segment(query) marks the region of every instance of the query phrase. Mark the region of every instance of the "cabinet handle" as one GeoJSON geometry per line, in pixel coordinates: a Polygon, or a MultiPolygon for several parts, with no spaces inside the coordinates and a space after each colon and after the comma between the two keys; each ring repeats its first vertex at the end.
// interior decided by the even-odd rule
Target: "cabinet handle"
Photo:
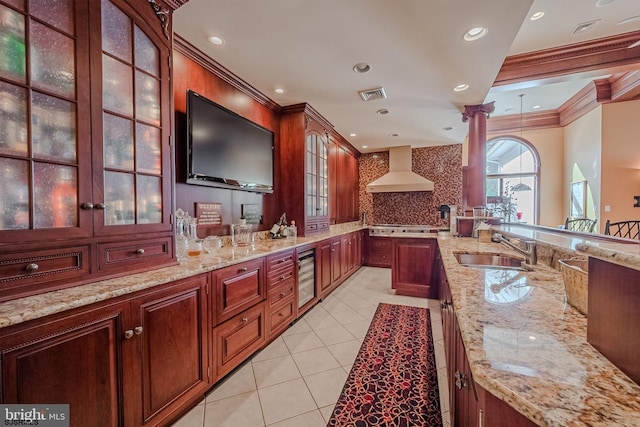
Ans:
{"type": "Polygon", "coordinates": [[[136,254],[143,255],[145,252],[145,250],[141,248],[140,248],[136,250],[136,254]]]}
{"type": "Polygon", "coordinates": [[[277,262],[279,263],[282,263],[286,261],[288,259],[284,258],[286,259],[281,259],[277,262]]]}
{"type": "Polygon", "coordinates": [[[99,204],[95,204],[94,207],[96,209],[102,210],[106,209],[107,206],[103,203],[97,203],[99,204]]]}
{"type": "Polygon", "coordinates": [[[284,317],[286,315],[284,313],[280,312],[279,315],[280,317],[284,317]]]}
{"type": "Polygon", "coordinates": [[[131,339],[134,335],[134,331],[132,330],[126,330],[124,333],[125,340],[126,339],[131,339]]]}
{"type": "Polygon", "coordinates": [[[458,371],[456,371],[454,376],[455,380],[455,384],[456,388],[461,389],[468,387],[468,377],[458,371]]]}
{"type": "Polygon", "coordinates": [[[143,327],[141,326],[137,326],[139,327],[135,327],[134,330],[135,335],[139,335],[142,334],[143,330],[143,327]]]}
{"type": "Polygon", "coordinates": [[[242,323],[245,324],[248,322],[248,318],[244,317],[242,319],[242,323]]]}
{"type": "Polygon", "coordinates": [[[28,273],[32,273],[36,272],[39,268],[39,265],[35,263],[31,263],[26,265],[25,269],[28,273]]]}
{"type": "Polygon", "coordinates": [[[282,275],[281,277],[280,275],[280,280],[284,280],[286,277],[286,275],[282,275]]]}
{"type": "Polygon", "coordinates": [[[81,208],[86,210],[90,210],[94,208],[94,205],[90,202],[85,202],[80,205],[81,208]]]}
{"type": "Polygon", "coordinates": [[[242,267],[244,268],[240,268],[239,267],[238,272],[244,272],[248,271],[248,268],[246,267],[242,267]]]}
{"type": "Polygon", "coordinates": [[[285,297],[286,295],[286,293],[284,292],[282,292],[278,295],[281,297],[285,297]]]}

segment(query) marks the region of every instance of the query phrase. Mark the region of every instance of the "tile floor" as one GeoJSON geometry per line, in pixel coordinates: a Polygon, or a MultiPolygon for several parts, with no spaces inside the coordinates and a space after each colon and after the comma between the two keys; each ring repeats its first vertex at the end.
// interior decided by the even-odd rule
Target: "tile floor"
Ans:
{"type": "Polygon", "coordinates": [[[233,372],[211,391],[202,402],[174,424],[174,427],[226,427],[290,426],[325,427],[330,416],[379,302],[430,307],[444,425],[449,427],[448,394],[439,301],[395,295],[391,288],[391,269],[363,267],[324,300],[307,313],[267,347],[256,354],[233,372]]]}

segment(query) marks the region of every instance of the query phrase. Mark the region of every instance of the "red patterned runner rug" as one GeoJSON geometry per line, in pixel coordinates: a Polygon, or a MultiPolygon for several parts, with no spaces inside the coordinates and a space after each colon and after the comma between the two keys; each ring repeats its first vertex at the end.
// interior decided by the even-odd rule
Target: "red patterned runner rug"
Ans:
{"type": "Polygon", "coordinates": [[[418,426],[433,427],[442,426],[437,375],[429,310],[425,308],[380,303],[374,316],[332,415],[327,425],[344,427],[389,426],[414,427],[418,426]]]}

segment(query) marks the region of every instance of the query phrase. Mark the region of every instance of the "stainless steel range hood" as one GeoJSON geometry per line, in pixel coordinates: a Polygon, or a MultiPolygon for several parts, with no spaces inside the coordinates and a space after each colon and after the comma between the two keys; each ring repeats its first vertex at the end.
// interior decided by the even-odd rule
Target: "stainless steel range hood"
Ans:
{"type": "Polygon", "coordinates": [[[411,146],[400,146],[389,148],[389,167],[390,171],[386,174],[368,184],[366,188],[367,192],[373,193],[384,192],[399,192],[422,191],[433,191],[434,187],[433,182],[415,173],[411,170],[412,162],[412,153],[411,146]]]}

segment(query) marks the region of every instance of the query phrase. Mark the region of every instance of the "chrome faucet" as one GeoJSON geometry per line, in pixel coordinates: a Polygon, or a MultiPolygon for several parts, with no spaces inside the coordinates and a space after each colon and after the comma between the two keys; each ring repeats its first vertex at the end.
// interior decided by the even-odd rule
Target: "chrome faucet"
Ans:
{"type": "Polygon", "coordinates": [[[524,245],[524,249],[512,242],[501,234],[499,233],[494,233],[492,236],[492,242],[503,243],[515,250],[526,258],[526,263],[530,265],[537,265],[537,251],[536,242],[532,240],[525,240],[521,241],[524,245]]]}

